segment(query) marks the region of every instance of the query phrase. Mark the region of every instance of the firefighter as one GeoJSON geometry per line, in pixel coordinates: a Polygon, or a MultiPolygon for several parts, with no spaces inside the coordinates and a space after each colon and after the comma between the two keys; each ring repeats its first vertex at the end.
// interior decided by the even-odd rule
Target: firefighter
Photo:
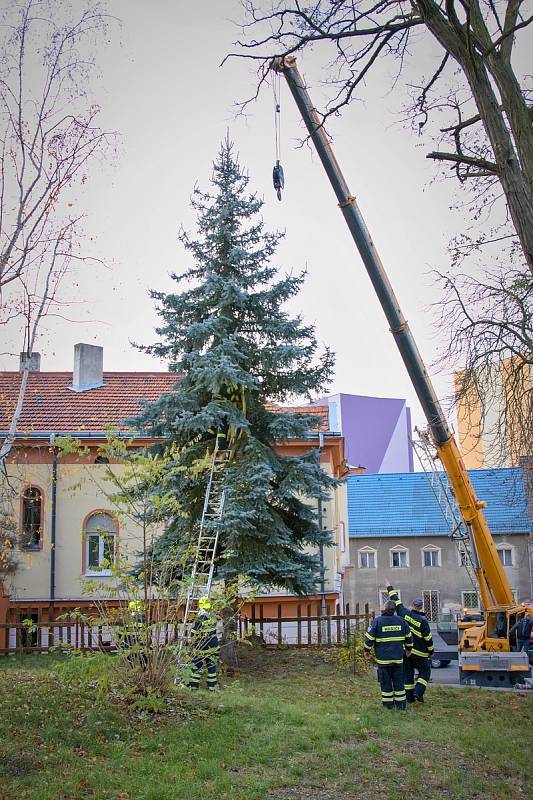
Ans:
{"type": "Polygon", "coordinates": [[[206,667],[207,677],[207,689],[213,691],[217,689],[217,670],[216,665],[219,649],[219,643],[216,631],[217,619],[212,610],[212,604],[208,596],[202,596],[198,603],[199,611],[191,628],[192,651],[192,667],[191,676],[188,682],[189,688],[198,689],[200,684],[202,669],[206,667]]]}
{"type": "MultiPolygon", "coordinates": [[[[211,441],[216,439],[218,449],[221,453],[234,450],[242,434],[242,429],[236,428],[227,418],[219,423],[217,427],[210,427],[201,437],[203,441],[211,441]]],[[[246,402],[244,388],[236,384],[228,384],[221,387],[219,394],[215,395],[214,399],[223,405],[228,405],[232,406],[246,416],[246,402]]]]}
{"type": "Polygon", "coordinates": [[[410,628],[413,639],[412,656],[405,661],[404,668],[406,696],[409,703],[424,702],[424,695],[431,676],[431,661],[434,651],[434,647],[431,630],[427,619],[423,611],[423,598],[417,597],[413,600],[410,609],[402,604],[392,585],[387,586],[389,598],[394,602],[397,614],[407,622],[410,628]],[[417,674],[415,681],[415,670],[417,674]]]}
{"type": "Polygon", "coordinates": [[[396,708],[402,710],[406,709],[406,695],[404,685],[404,653],[407,659],[410,655],[413,642],[409,626],[401,617],[395,616],[395,602],[388,600],[381,615],[374,620],[365,634],[364,651],[366,657],[370,659],[372,648],[374,652],[374,657],[378,667],[378,679],[381,687],[382,705],[388,709],[396,708]]]}

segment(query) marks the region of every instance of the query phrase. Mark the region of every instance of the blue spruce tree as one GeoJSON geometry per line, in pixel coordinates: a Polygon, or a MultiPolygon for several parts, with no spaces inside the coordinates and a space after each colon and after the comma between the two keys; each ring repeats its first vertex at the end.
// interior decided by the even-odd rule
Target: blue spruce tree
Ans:
{"type": "Polygon", "coordinates": [[[180,378],[176,390],[146,407],[135,423],[172,443],[178,464],[186,470],[161,490],[172,490],[184,513],[169,520],[165,531],[155,544],[154,558],[161,561],[196,539],[195,526],[201,517],[208,471],[196,469],[215,439],[205,432],[232,429],[239,432],[235,455],[225,470],[225,510],[220,530],[217,575],[230,582],[240,575],[264,587],[282,587],[298,594],[315,592],[320,567],[315,548],[330,543],[330,532],[319,530],[314,510],[305,498],[326,498],[335,482],[321,470],[315,449],[302,456],[287,457],[276,452],[275,441],[307,436],[313,419],[300,414],[272,411],[272,405],[286,403],[323,390],[330,381],[335,358],[327,347],[319,354],[313,326],[305,325],[301,317],[290,317],[283,305],[301,290],[304,274],[279,277],[270,262],[282,234],[266,232],[259,214],[263,201],[247,191],[249,181],[233,153],[232,143],[225,141],[214,164],[211,193],[194,190],[192,205],[197,214],[197,239],[183,233],[179,236],[193,263],[182,275],[172,275],[178,287],[175,293],[151,292],[163,323],[157,330],[159,342],[141,349],[166,360],[180,378]],[[228,400],[232,391],[238,393],[238,403],[228,400]]]}

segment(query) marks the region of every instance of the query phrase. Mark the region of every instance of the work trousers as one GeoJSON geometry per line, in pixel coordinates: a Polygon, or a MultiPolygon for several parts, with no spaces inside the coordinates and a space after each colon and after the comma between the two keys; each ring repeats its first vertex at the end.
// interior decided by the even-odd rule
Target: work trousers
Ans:
{"type": "Polygon", "coordinates": [[[392,664],[388,665],[378,665],[378,679],[381,689],[382,703],[385,708],[392,709],[395,707],[399,709],[406,709],[406,697],[404,683],[404,669],[402,664],[392,664]]]}
{"type": "Polygon", "coordinates": [[[203,667],[205,666],[207,673],[207,689],[214,690],[217,686],[216,656],[208,655],[207,656],[194,659],[192,666],[191,676],[188,682],[188,687],[197,689],[200,685],[201,676],[203,667]]]}
{"type": "Polygon", "coordinates": [[[422,699],[429,681],[431,673],[430,659],[414,655],[404,658],[405,689],[408,702],[414,702],[417,698],[422,699]],[[415,681],[415,671],[418,673],[415,681]]]}

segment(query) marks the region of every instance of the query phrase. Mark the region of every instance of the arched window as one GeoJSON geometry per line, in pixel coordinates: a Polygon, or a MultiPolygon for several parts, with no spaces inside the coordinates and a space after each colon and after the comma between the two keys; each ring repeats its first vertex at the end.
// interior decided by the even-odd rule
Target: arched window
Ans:
{"type": "Polygon", "coordinates": [[[24,491],[22,498],[22,527],[21,545],[23,549],[39,549],[41,545],[42,517],[43,504],[41,491],[37,487],[29,486],[24,491]]]}
{"type": "Polygon", "coordinates": [[[87,519],[85,526],[85,575],[93,576],[100,575],[110,575],[115,562],[117,528],[115,521],[110,514],[103,512],[96,512],[87,519]]]}

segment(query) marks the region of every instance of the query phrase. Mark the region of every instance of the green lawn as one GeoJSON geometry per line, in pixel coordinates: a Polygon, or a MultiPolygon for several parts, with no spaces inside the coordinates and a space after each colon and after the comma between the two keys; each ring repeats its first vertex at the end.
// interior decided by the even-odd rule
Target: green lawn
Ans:
{"type": "Polygon", "coordinates": [[[356,680],[314,654],[292,651],[246,653],[239,676],[225,679],[220,693],[184,693],[183,706],[173,705],[179,712],[148,719],[106,698],[98,699],[91,683],[68,679],[62,672],[62,659],[32,655],[19,660],[0,658],[0,800],[84,800],[90,798],[117,800],[295,800],[383,800],[459,798],[528,798],[533,784],[533,697],[514,694],[430,686],[425,705],[410,708],[404,713],[381,710],[377,685],[372,677],[356,680]]]}

